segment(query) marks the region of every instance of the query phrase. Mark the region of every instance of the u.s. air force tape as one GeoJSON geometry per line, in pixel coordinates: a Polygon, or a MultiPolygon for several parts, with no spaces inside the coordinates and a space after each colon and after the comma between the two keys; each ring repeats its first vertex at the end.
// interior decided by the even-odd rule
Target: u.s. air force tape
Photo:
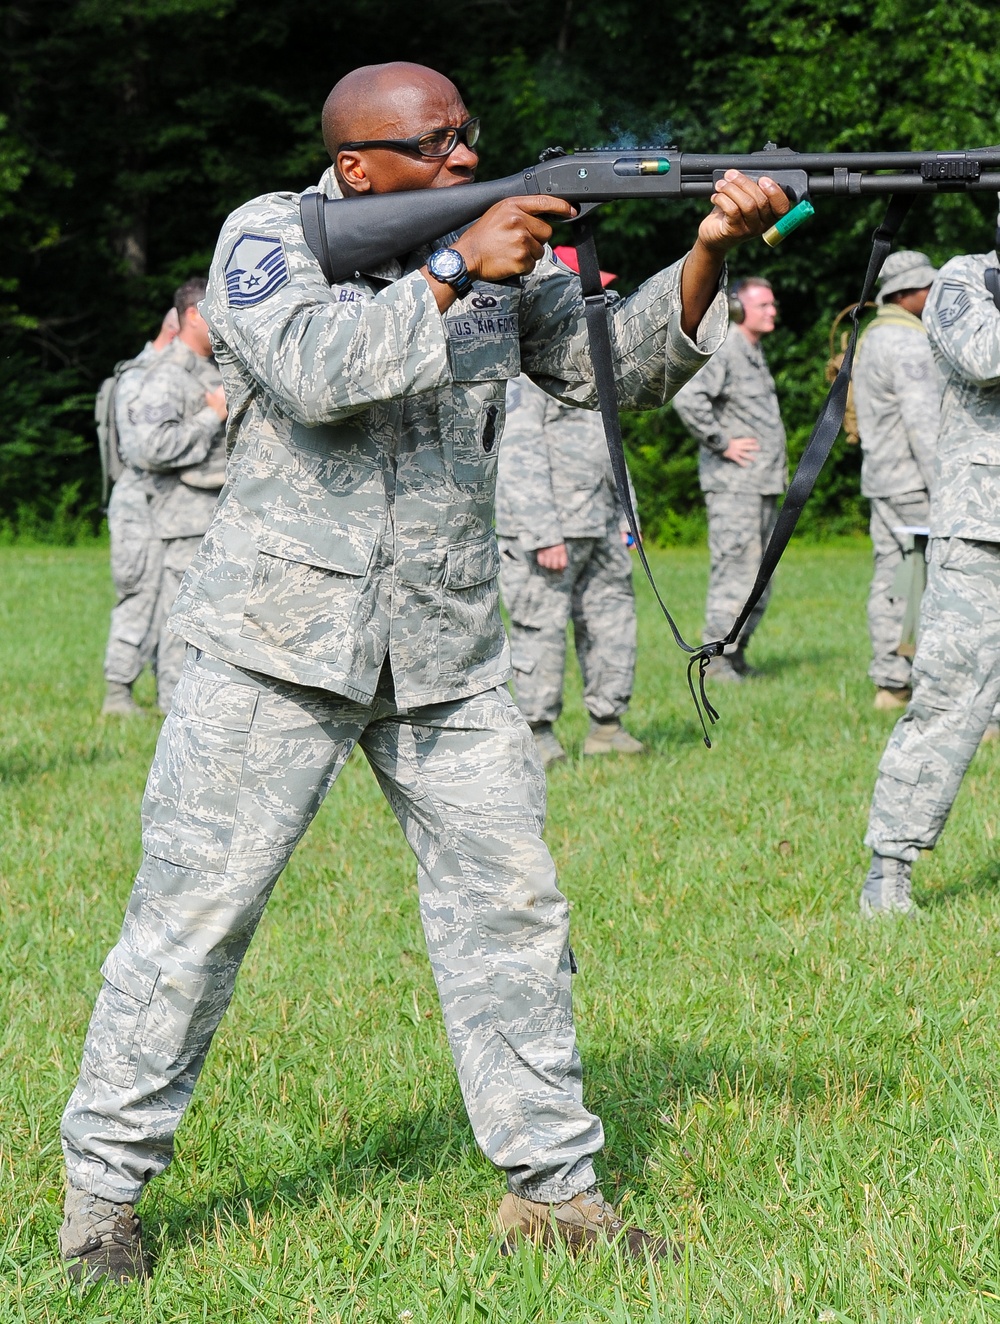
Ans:
{"type": "Polygon", "coordinates": [[[243,232],[235,243],[225,266],[227,300],[230,307],[241,308],[253,306],[263,301],[289,281],[290,274],[281,238],[243,232]]]}

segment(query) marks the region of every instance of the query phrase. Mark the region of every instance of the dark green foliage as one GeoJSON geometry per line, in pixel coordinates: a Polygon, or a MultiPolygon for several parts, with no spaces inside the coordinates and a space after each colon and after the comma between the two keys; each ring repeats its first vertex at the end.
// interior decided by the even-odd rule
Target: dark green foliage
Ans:
{"type": "MultiPolygon", "coordinates": [[[[667,139],[691,150],[759,148],[768,137],[801,149],[977,146],[1000,138],[995,96],[1000,68],[1000,13],[989,3],[828,2],[687,0],[668,6],[592,0],[517,0],[462,9],[431,0],[418,13],[400,0],[352,0],[340,5],[294,0],[277,7],[242,0],[46,0],[38,4],[0,3],[0,241],[5,258],[0,286],[0,519],[7,530],[25,523],[64,538],[74,519],[97,525],[98,469],[89,397],[117,359],[131,355],[155,328],[177,282],[206,268],[223,215],[254,193],[313,182],[325,165],[317,114],[331,83],[359,61],[422,59],[452,74],[485,122],[482,177],[508,171],[554,141],[569,147],[626,139],[667,139]]],[[[878,204],[825,200],[815,223],[774,254],[756,244],[738,253],[734,270],[772,276],[782,300],[785,330],[769,344],[794,449],[800,448],[822,396],[826,327],[832,314],[855,296],[878,204]]],[[[629,420],[628,431],[648,533],[662,538],[689,538],[701,520],[693,449],[671,413],[629,420]]],[[[685,251],[703,208],[693,202],[673,209],[639,204],[609,211],[602,224],[601,253],[624,290],[685,251]]],[[[991,197],[955,197],[917,206],[901,238],[939,259],[991,243],[991,197]]],[[[845,449],[831,466],[808,518],[812,530],[858,524],[857,457],[845,449]]]]}

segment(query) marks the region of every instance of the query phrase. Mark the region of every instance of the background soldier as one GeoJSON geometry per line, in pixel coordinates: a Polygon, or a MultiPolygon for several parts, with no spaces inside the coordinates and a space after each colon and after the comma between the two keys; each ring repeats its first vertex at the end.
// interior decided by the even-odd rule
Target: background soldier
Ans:
{"type": "MultiPolygon", "coordinates": [[[[582,404],[595,393],[579,284],[545,249],[553,213],[568,218],[574,209],[551,196],[501,201],[443,249],[424,250],[330,286],[304,239],[297,196],[286,191],[253,200],[227,219],[217,247],[205,306],[237,415],[229,482],[171,618],[191,645],[143,797],[144,859],[88,1032],[79,1082],[62,1119],[69,1183],[60,1246],[76,1277],[148,1275],[134,1205],[147,1181],[161,1171],[273,884],[356,744],[361,746],[417,858],[422,919],[465,1103],[478,1143],[509,1179],[501,1226],[579,1246],[617,1236],[631,1254],[669,1255],[667,1242],[622,1224],[598,1191],[593,1161],[604,1140],[600,1120],[585,1110],[572,1011],[568,913],[544,839],[545,778],[532,738],[506,687],[510,658],[499,610],[493,517],[497,430],[507,381],[524,368],[582,404]],[[480,323],[456,302],[476,281],[497,312],[480,323]]],[[[327,197],[460,185],[474,176],[477,130],[452,83],[430,69],[397,63],[355,70],[339,82],[324,107],[324,138],[334,162],[319,184],[327,197]]],[[[770,225],[789,205],[776,183],[727,173],[688,257],[650,279],[611,312],[635,349],[618,356],[623,406],[660,404],[723,340],[724,302],[717,293],[727,250],[770,225]]]]}
{"type": "Polygon", "coordinates": [[[871,504],[870,525],[875,568],[868,601],[868,620],[873,658],[868,674],[877,687],[874,705],[879,711],[905,707],[910,695],[910,659],[899,652],[906,602],[896,583],[905,557],[914,554],[913,536],[899,533],[900,527],[928,525],[935,448],[940,418],[941,380],[921,317],[936,271],[922,252],[900,251],[889,255],[884,266],[876,316],[864,333],[853,374],[853,389],[862,451],[861,491],[871,504]]]}
{"type": "MultiPolygon", "coordinates": [[[[129,716],[142,711],[132,698],[132,686],[148,661],[155,667],[157,631],[154,624],[162,571],[162,546],[154,530],[149,507],[146,474],[128,463],[112,488],[107,513],[111,555],[111,573],[118,599],[112,611],[104,665],[106,691],[102,713],[129,716]]],[[[144,347],[131,366],[119,375],[115,396],[115,413],[120,451],[125,433],[131,428],[131,413],[145,371],[178,334],[179,318],[173,306],[164,317],[158,336],[144,347]]]]}
{"type": "MultiPolygon", "coordinates": [[[[676,411],[699,442],[699,480],[706,499],[710,563],[704,642],[720,641],[731,628],[752,587],[776,516],[777,497],[784,492],[787,481],[786,440],[774,383],[760,345],[761,338],[774,330],[777,309],[771,285],[761,277],[749,277],[734,284],[730,296],[731,327],[722,350],[673,398],[676,411]]],[[[726,656],[713,658],[707,673],[720,680],[738,682],[754,672],[745,661],[745,650],[762,617],[770,595],[769,585],[744,627],[742,635],[726,656]]]]}
{"type": "Polygon", "coordinates": [[[167,619],[182,580],[212,519],[225,477],[225,422],[227,412],[221,376],[212,354],[208,327],[197,306],[206,293],[206,280],[192,277],[174,293],[180,328],[177,337],[146,372],[133,406],[130,427],[122,435],[123,456],[131,465],[145,472],[152,523],[162,548],[161,586],[155,616],[159,708],[167,714],[182,667],[186,643],[168,627],[167,619]]]}
{"type": "MultiPolygon", "coordinates": [[[[636,648],[636,624],[631,562],[600,412],[561,404],[522,375],[508,385],[506,422],[498,461],[496,525],[500,552],[500,585],[510,620],[511,659],[517,703],[528,722],[545,766],[566,756],[551,726],[562,710],[567,625],[572,618],[575,646],[584,684],[584,700],[591,719],[583,754],[642,753],[644,747],[620,725],[632,693],[636,648]]],[[[558,247],[555,255],[576,271],[576,250],[558,247]]],[[[615,277],[601,273],[605,286],[615,277]]]]}
{"type": "Polygon", "coordinates": [[[865,841],[874,854],[860,897],[861,912],[868,917],[912,911],[910,869],[920,850],[933,849],[1000,694],[1000,313],[983,278],[998,268],[997,253],[956,257],[944,265],[928,296],[922,319],[945,380],[931,504],[927,587],[922,600],[920,632],[912,672],[913,694],[906,711],[896,724],[880,763],[865,841]]]}

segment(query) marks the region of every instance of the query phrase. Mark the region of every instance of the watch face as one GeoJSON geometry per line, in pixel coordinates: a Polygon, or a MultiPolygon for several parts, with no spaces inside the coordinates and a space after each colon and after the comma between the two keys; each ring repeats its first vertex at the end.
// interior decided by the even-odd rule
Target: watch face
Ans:
{"type": "Polygon", "coordinates": [[[453,279],[461,274],[465,266],[464,260],[459,252],[453,249],[439,249],[432,254],[428,261],[428,268],[434,276],[445,281],[453,279]]]}

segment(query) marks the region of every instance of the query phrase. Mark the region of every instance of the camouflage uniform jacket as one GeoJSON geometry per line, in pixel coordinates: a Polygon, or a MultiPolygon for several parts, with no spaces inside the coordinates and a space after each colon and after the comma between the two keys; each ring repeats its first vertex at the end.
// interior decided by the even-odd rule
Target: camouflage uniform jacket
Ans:
{"type": "Polygon", "coordinates": [[[984,282],[984,271],[998,265],[996,253],[957,256],[944,265],[932,286],[922,318],[944,379],[934,484],[931,490],[931,535],[1000,543],[1000,315],[984,282]]]}
{"type": "MultiPolygon", "coordinates": [[[[483,283],[442,317],[420,268],[427,250],[329,287],[302,234],[298,194],[280,192],[251,201],[229,217],[220,236],[202,309],[210,327],[229,402],[230,464],[218,513],[181,588],[170,626],[188,641],[235,665],[369,702],[388,651],[400,708],[454,700],[497,686],[510,676],[509,653],[499,611],[497,547],[493,527],[495,477],[507,382],[524,368],[548,390],[585,405],[595,398],[579,281],[547,255],[517,287],[483,283]]],[[[720,293],[703,321],[697,346],[680,331],[679,262],[614,307],[614,325],[621,405],[640,409],[661,403],[703,363],[723,338],[725,303],[720,293]]],[[[329,196],[339,196],[331,168],[319,185],[329,196]]]]}
{"type": "Polygon", "coordinates": [[[148,480],[150,475],[128,460],[129,454],[135,454],[134,441],[127,436],[133,428],[134,408],[145,373],[159,355],[148,340],[143,348],[119,377],[114,403],[119,452],[125,462],[125,468],[114,485],[121,490],[139,489],[151,500],[153,494],[148,480]]]}
{"type": "Polygon", "coordinates": [[[568,538],[605,537],[611,524],[619,525],[624,517],[618,499],[600,412],[567,405],[547,395],[523,375],[507,386],[506,423],[498,460],[496,504],[496,528],[498,536],[516,538],[526,552],[556,545],[568,538]]]}
{"type": "Polygon", "coordinates": [[[734,323],[720,352],[675,396],[674,405],[680,417],[699,442],[699,478],[703,492],[750,492],[766,495],[783,494],[787,483],[785,437],[774,382],[759,344],[752,344],[734,323]],[[745,468],[721,456],[730,441],[739,437],[754,437],[761,446],[752,463],[745,468]]]}
{"type": "Polygon", "coordinates": [[[883,498],[930,490],[940,413],[941,380],[922,320],[897,305],[882,306],[864,334],[852,378],[862,451],[861,492],[867,498],[883,498]]]}
{"type": "Polygon", "coordinates": [[[225,429],[217,414],[205,402],[205,392],[218,388],[222,379],[214,360],[202,358],[177,338],[158,355],[143,377],[129,411],[129,427],[120,432],[122,455],[133,467],[146,471],[154,529],[161,539],[200,536],[207,530],[215,510],[225,468],[225,429]]]}

